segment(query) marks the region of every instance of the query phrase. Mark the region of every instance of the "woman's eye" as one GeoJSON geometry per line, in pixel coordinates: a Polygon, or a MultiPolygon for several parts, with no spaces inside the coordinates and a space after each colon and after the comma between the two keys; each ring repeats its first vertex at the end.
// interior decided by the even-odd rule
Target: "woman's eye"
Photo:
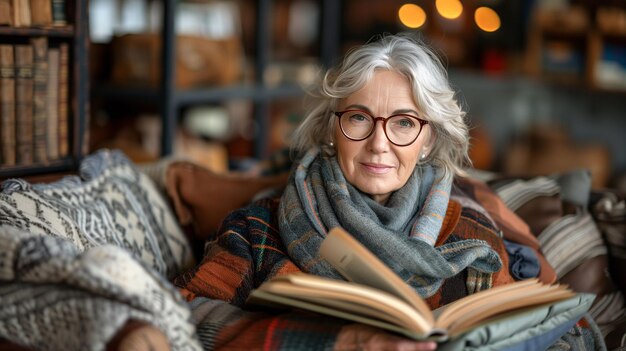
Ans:
{"type": "Polygon", "coordinates": [[[356,122],[364,122],[369,120],[370,119],[366,116],[362,114],[355,114],[350,116],[350,120],[356,122]]]}
{"type": "Polygon", "coordinates": [[[415,123],[410,119],[408,118],[405,118],[398,120],[395,124],[400,127],[405,128],[410,128],[415,127],[415,123]]]}

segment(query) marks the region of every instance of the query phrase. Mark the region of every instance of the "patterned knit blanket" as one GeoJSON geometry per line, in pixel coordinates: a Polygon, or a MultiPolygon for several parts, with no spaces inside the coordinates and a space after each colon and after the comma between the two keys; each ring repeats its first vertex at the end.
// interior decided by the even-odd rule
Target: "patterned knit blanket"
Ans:
{"type": "Polygon", "coordinates": [[[87,157],[81,165],[81,173],[50,184],[33,184],[17,179],[4,182],[0,194],[0,337],[40,350],[104,350],[106,343],[130,319],[145,321],[159,328],[168,338],[174,350],[200,350],[189,308],[167,279],[194,264],[191,250],[169,207],[150,179],[139,171],[122,153],[104,150],[87,157]]]}
{"type": "Polygon", "coordinates": [[[41,350],[104,350],[107,343],[124,324],[130,319],[148,322],[163,331],[174,350],[199,350],[189,308],[172,285],[156,272],[135,260],[127,250],[109,245],[94,247],[82,252],[72,243],[59,237],[37,235],[6,226],[0,226],[0,311],[0,336],[17,343],[41,350]]]}
{"type": "Polygon", "coordinates": [[[21,178],[4,181],[0,190],[0,223],[35,233],[62,237],[72,242],[81,250],[106,244],[110,244],[127,249],[136,258],[170,278],[194,264],[193,255],[189,244],[168,204],[151,179],[136,168],[134,164],[118,151],[101,150],[82,161],[79,175],[66,177],[59,181],[47,184],[31,184],[21,178]]]}

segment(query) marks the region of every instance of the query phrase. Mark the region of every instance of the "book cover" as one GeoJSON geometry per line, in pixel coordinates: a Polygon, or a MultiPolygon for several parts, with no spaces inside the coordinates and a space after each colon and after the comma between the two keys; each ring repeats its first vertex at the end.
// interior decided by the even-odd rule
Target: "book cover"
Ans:
{"type": "Polygon", "coordinates": [[[535,318],[531,324],[507,326],[512,334],[518,331],[511,328],[531,328],[533,323],[544,323],[550,313],[557,311],[564,314],[553,320],[552,324],[571,326],[584,314],[594,300],[591,294],[578,294],[561,285],[544,285],[536,279],[520,281],[472,294],[434,311],[430,310],[424,301],[413,289],[361,244],[340,228],[333,228],[321,245],[319,255],[344,276],[348,281],[336,280],[303,273],[295,273],[277,277],[263,284],[251,293],[248,302],[252,304],[295,307],[374,326],[392,331],[414,339],[431,339],[442,342],[458,338],[469,331],[495,322],[502,323],[515,320],[516,316],[525,315],[535,318]]]}
{"type": "Polygon", "coordinates": [[[52,4],[51,0],[30,0],[31,16],[31,24],[35,26],[39,26],[46,27],[52,25],[52,4]]]}
{"type": "Polygon", "coordinates": [[[34,162],[42,163],[47,160],[46,140],[47,122],[47,91],[48,69],[48,60],[47,56],[48,46],[48,39],[44,37],[31,38],[34,56],[33,61],[33,144],[34,162]]]}
{"type": "Polygon", "coordinates": [[[29,45],[20,44],[15,46],[15,85],[16,93],[15,97],[16,105],[16,149],[17,164],[22,165],[29,165],[33,163],[33,47],[29,45]]]}
{"type": "Polygon", "coordinates": [[[12,7],[11,0],[0,0],[0,25],[4,25],[13,26],[12,11],[12,7]]]}
{"type": "Polygon", "coordinates": [[[66,10],[66,0],[51,0],[52,20],[52,26],[63,26],[67,25],[66,10]]]}
{"type": "Polygon", "coordinates": [[[31,26],[31,13],[30,4],[29,0],[12,0],[13,20],[13,27],[27,27],[31,26]]]}
{"type": "Polygon", "coordinates": [[[12,166],[16,164],[15,143],[15,78],[14,55],[14,49],[13,45],[7,44],[0,44],[0,133],[1,141],[0,145],[1,153],[1,165],[12,166]]]}
{"type": "Polygon", "coordinates": [[[68,108],[69,76],[69,45],[66,43],[62,43],[59,47],[59,73],[58,96],[58,149],[59,157],[65,157],[69,155],[69,112],[68,108]]]}
{"type": "Polygon", "coordinates": [[[60,66],[59,62],[60,58],[59,48],[49,48],[48,53],[48,74],[46,88],[46,112],[47,116],[46,125],[46,142],[47,158],[50,160],[55,160],[59,158],[59,126],[58,122],[59,104],[59,97],[58,93],[59,85],[59,70],[60,66]]]}

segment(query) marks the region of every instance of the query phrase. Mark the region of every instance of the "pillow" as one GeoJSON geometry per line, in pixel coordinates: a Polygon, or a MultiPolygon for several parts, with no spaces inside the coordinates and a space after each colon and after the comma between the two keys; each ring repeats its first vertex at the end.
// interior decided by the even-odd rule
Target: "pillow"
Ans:
{"type": "Polygon", "coordinates": [[[553,283],[556,279],[556,275],[553,268],[548,262],[541,251],[539,242],[530,230],[527,224],[516,214],[508,208],[500,197],[496,194],[483,181],[473,178],[465,177],[456,179],[455,185],[466,194],[482,205],[496,224],[501,230],[505,240],[522,245],[529,248],[534,254],[538,261],[540,269],[538,278],[543,282],[548,284],[553,283]]]}
{"type": "Polygon", "coordinates": [[[192,226],[193,235],[195,240],[204,241],[209,240],[219,227],[222,221],[230,212],[247,204],[257,195],[264,191],[284,187],[289,176],[288,172],[270,176],[261,176],[231,173],[221,174],[212,171],[187,161],[178,161],[169,165],[166,174],[165,187],[180,224],[192,226]]]}
{"type": "Polygon", "coordinates": [[[609,267],[606,246],[596,223],[587,209],[591,184],[591,176],[587,170],[577,170],[545,177],[539,177],[528,179],[514,179],[489,183],[498,194],[503,194],[503,200],[516,210],[517,214],[528,223],[532,223],[533,231],[541,243],[541,249],[550,263],[554,267],[560,282],[568,284],[575,291],[592,293],[597,295],[590,312],[605,337],[619,328],[623,328],[626,312],[623,293],[615,287],[612,277],[607,273],[609,267]]]}
{"type": "Polygon", "coordinates": [[[616,191],[604,190],[598,190],[593,192],[592,198],[590,206],[591,212],[599,227],[607,244],[609,252],[609,257],[611,265],[611,272],[616,279],[617,284],[619,285],[622,292],[626,293],[626,194],[620,194],[616,191]]]}
{"type": "MultiPolygon", "coordinates": [[[[610,273],[619,287],[622,294],[626,294],[626,194],[613,190],[603,189],[605,190],[596,190],[592,192],[589,206],[592,214],[598,225],[608,248],[610,273]]],[[[626,318],[622,318],[622,325],[616,325],[613,331],[606,336],[607,345],[626,348],[626,318]]]]}
{"type": "Polygon", "coordinates": [[[159,193],[150,179],[142,173],[119,151],[101,150],[85,158],[81,164],[79,176],[69,176],[50,184],[31,184],[21,178],[4,181],[0,190],[0,223],[38,234],[44,234],[62,237],[72,242],[81,250],[106,244],[112,244],[127,249],[138,259],[170,278],[195,264],[190,245],[165,200],[159,193]]]}
{"type": "MultiPolygon", "coordinates": [[[[571,329],[585,314],[595,297],[591,294],[579,293],[572,298],[552,304],[546,304],[530,309],[510,313],[487,322],[478,327],[473,329],[457,338],[438,346],[438,350],[446,351],[461,350],[520,350],[545,350],[552,345],[571,329]]],[[[584,330],[577,328],[582,334],[584,330]]],[[[578,338],[579,343],[582,338],[578,338]]]]}

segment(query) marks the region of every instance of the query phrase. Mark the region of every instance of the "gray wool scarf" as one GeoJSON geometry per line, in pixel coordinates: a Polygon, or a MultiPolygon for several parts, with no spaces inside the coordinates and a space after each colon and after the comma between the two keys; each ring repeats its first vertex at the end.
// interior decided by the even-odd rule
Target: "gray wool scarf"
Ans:
{"type": "Polygon", "coordinates": [[[489,274],[497,271],[503,266],[498,255],[486,242],[478,240],[464,240],[434,248],[434,244],[441,229],[449,201],[452,179],[441,175],[436,169],[429,165],[419,165],[404,186],[392,194],[386,204],[382,205],[347,182],[335,157],[323,156],[318,149],[311,149],[299,159],[281,200],[279,211],[279,224],[280,234],[291,258],[302,270],[322,276],[341,279],[339,273],[321,259],[318,253],[320,244],[330,229],[337,226],[343,227],[408,283],[423,297],[432,296],[439,288],[444,280],[454,276],[466,268],[489,274]]]}

